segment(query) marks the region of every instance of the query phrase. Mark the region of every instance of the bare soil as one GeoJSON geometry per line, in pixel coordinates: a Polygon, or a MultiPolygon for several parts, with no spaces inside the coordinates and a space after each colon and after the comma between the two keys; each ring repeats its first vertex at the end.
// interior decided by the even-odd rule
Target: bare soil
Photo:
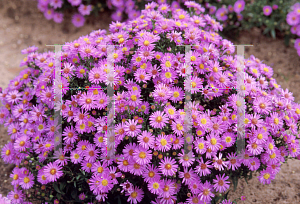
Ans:
{"type": "MultiPolygon", "coordinates": [[[[71,24],[70,15],[66,16],[62,24],[57,24],[52,21],[46,20],[43,15],[37,8],[36,1],[28,0],[0,0],[0,86],[4,89],[8,86],[9,82],[25,67],[19,67],[19,64],[25,56],[21,54],[21,50],[34,45],[39,47],[39,52],[53,51],[55,49],[44,45],[62,44],[66,42],[70,42],[97,29],[107,29],[111,20],[109,11],[104,13],[96,20],[89,19],[89,23],[80,28],[76,28],[71,24]]],[[[238,39],[233,43],[238,44],[252,44],[254,47],[247,47],[245,53],[245,59],[253,55],[274,69],[274,77],[278,83],[284,89],[288,88],[294,95],[296,102],[300,103],[300,63],[300,59],[292,45],[289,47],[285,47],[282,39],[273,39],[262,36],[259,29],[253,29],[250,31],[243,31],[238,39]]],[[[262,185],[255,176],[247,183],[241,179],[235,192],[230,191],[229,197],[232,201],[242,195],[246,196],[246,200],[237,202],[248,204],[252,203],[267,204],[279,203],[284,204],[289,204],[300,203],[300,160],[291,161],[291,160],[282,165],[281,171],[272,182],[270,185],[262,185]]],[[[0,157],[0,194],[6,195],[14,188],[10,185],[11,179],[9,176],[14,166],[5,164],[0,157]]],[[[2,124],[0,127],[0,149],[9,142],[10,138],[7,133],[7,129],[2,124]]]]}

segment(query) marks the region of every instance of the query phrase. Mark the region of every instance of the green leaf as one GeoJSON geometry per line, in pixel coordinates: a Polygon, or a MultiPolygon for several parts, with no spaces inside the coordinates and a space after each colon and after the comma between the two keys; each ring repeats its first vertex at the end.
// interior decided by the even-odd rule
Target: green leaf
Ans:
{"type": "Polygon", "coordinates": [[[77,199],[77,190],[73,190],[71,194],[71,195],[73,199],[77,199]]]}
{"type": "Polygon", "coordinates": [[[265,34],[269,32],[270,30],[271,29],[267,27],[266,29],[265,27],[265,31],[264,29],[263,34],[265,34]]]}
{"type": "Polygon", "coordinates": [[[245,180],[248,185],[248,181],[246,177],[244,177],[245,180]]]}
{"type": "Polygon", "coordinates": [[[289,46],[290,39],[290,35],[285,35],[284,40],[285,45],[288,46],[289,46]]]}
{"type": "Polygon", "coordinates": [[[53,183],[53,188],[57,191],[55,192],[61,193],[61,192],[58,187],[57,183],[53,183]]]}
{"type": "Polygon", "coordinates": [[[272,29],[271,31],[271,35],[274,40],[276,38],[275,29],[272,29]]]}
{"type": "Polygon", "coordinates": [[[231,179],[233,179],[234,191],[235,193],[238,183],[238,177],[236,176],[231,179]]]}
{"type": "Polygon", "coordinates": [[[66,182],[62,182],[64,183],[60,183],[60,190],[63,191],[63,190],[66,186],[66,182]]]}
{"type": "Polygon", "coordinates": [[[59,192],[56,196],[59,201],[61,197],[61,194],[59,192]]]}

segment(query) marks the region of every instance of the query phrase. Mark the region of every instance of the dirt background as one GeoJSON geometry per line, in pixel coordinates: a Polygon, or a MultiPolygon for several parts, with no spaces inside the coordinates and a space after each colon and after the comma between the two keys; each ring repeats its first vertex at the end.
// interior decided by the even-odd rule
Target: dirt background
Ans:
{"type": "MultiPolygon", "coordinates": [[[[21,54],[21,50],[34,45],[39,47],[39,52],[53,51],[55,49],[44,45],[62,44],[66,42],[70,42],[97,29],[108,29],[109,23],[111,22],[110,13],[104,13],[97,19],[88,19],[83,27],[79,28],[74,27],[71,22],[70,15],[65,16],[65,20],[60,24],[45,19],[43,15],[37,8],[37,4],[35,0],[0,0],[0,87],[5,89],[9,83],[24,67],[20,68],[19,64],[25,56],[21,54]]],[[[296,102],[300,103],[300,58],[293,47],[292,42],[289,47],[285,47],[282,39],[273,39],[262,36],[259,29],[253,29],[250,31],[241,32],[240,36],[233,44],[252,44],[254,47],[247,47],[245,53],[245,57],[255,56],[274,69],[274,77],[284,90],[287,88],[292,92],[296,102]]],[[[246,196],[246,200],[237,202],[248,204],[252,203],[267,204],[279,203],[284,204],[291,204],[300,203],[300,161],[294,160],[282,165],[281,171],[272,182],[270,185],[262,185],[255,176],[247,185],[245,181],[240,181],[237,188],[236,192],[230,192],[228,197],[232,200],[242,195],[246,196]]],[[[0,157],[0,194],[7,195],[8,192],[13,189],[10,184],[11,180],[9,176],[13,166],[4,163],[0,157]]],[[[5,127],[0,124],[0,149],[10,140],[5,127]]]]}

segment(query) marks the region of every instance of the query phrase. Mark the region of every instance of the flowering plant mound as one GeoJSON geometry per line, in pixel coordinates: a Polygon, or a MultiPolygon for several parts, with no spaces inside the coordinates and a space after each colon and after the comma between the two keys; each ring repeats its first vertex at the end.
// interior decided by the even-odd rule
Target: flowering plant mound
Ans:
{"type": "Polygon", "coordinates": [[[300,3],[298,3],[300,2],[296,3],[291,7],[291,10],[288,14],[286,18],[287,23],[291,26],[291,30],[290,31],[293,36],[290,37],[296,39],[294,43],[294,46],[297,51],[297,52],[300,57],[300,3]]]}
{"type": "Polygon", "coordinates": [[[62,87],[55,82],[55,54],[51,52],[38,54],[35,46],[22,51],[26,56],[19,66],[28,66],[9,85],[0,95],[3,106],[0,110],[0,122],[8,127],[8,132],[11,136],[11,142],[4,146],[2,150],[3,161],[18,165],[11,174],[15,190],[9,193],[8,198],[14,203],[36,200],[53,203],[79,202],[92,203],[99,201],[107,203],[216,203],[219,199],[225,203],[233,203],[227,200],[228,189],[231,182],[236,186],[238,179],[251,177],[253,171],[260,172],[259,179],[262,184],[269,184],[280,170],[280,165],[289,157],[297,157],[300,153],[299,140],[297,134],[300,117],[300,105],[293,102],[294,98],[288,90],[283,91],[272,77],[273,70],[253,56],[245,60],[231,56],[235,52],[234,44],[216,34],[223,27],[208,15],[201,14],[201,5],[189,1],[185,3],[190,12],[170,7],[164,9],[154,2],[147,4],[140,17],[125,23],[113,22],[109,29],[111,33],[107,36],[105,30],[97,30],[72,42],[68,42],[62,47],[61,58],[62,87]],[[245,109],[244,123],[246,148],[242,152],[243,157],[238,157],[236,144],[239,139],[238,134],[241,130],[237,126],[240,109],[245,109]],[[61,111],[54,106],[54,88],[61,88],[62,94],[61,111]],[[62,123],[55,127],[54,110],[62,112],[62,123]],[[245,86],[237,82],[238,76],[242,74],[244,63],[245,69],[245,86]],[[62,128],[62,136],[61,140],[55,133],[58,128],[62,128]],[[109,87],[114,87],[115,92],[113,97],[109,97],[109,87]],[[115,98],[115,106],[109,108],[110,98],[115,98]],[[115,123],[112,130],[107,122],[113,118],[115,123]],[[107,45],[116,45],[109,55],[107,45]],[[110,56],[114,61],[114,68],[110,67],[110,56]],[[28,189],[33,189],[31,194],[22,193],[28,189]],[[107,155],[111,151],[115,153],[115,157],[107,155]],[[185,45],[191,45],[191,50],[186,50],[185,45]],[[246,95],[245,99],[239,96],[240,92],[246,95]],[[62,147],[56,147],[62,141],[62,147]],[[191,117],[187,119],[188,112],[191,117]]]}
{"type": "MultiPolygon", "coordinates": [[[[72,17],[72,24],[77,27],[83,26],[85,22],[85,17],[92,15],[98,15],[106,10],[112,10],[113,12],[111,16],[112,20],[117,21],[121,21],[125,19],[131,20],[136,18],[140,15],[141,11],[145,6],[149,0],[113,0],[93,1],[71,0],[65,0],[67,1],[59,0],[38,0],[37,7],[44,15],[47,20],[52,20],[57,23],[61,23],[64,19],[64,13],[67,11],[71,11],[74,13],[72,17]]],[[[179,8],[181,1],[178,2],[173,0],[169,0],[170,6],[179,8]]],[[[164,4],[168,2],[166,1],[155,0],[154,2],[158,2],[160,4],[164,4]]]]}

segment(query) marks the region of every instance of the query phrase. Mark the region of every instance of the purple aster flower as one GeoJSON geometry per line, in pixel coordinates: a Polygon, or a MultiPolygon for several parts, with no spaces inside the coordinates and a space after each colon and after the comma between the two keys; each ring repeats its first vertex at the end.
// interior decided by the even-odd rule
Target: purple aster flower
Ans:
{"type": "Polygon", "coordinates": [[[220,193],[222,193],[226,191],[230,186],[228,185],[230,182],[226,180],[230,177],[228,176],[226,176],[226,178],[224,173],[221,177],[221,175],[216,175],[216,178],[218,178],[213,180],[214,184],[214,189],[220,193]]]}
{"type": "Polygon", "coordinates": [[[62,22],[64,18],[63,19],[64,15],[63,13],[54,12],[53,17],[53,21],[57,23],[61,23],[62,22]]]}
{"type": "Polygon", "coordinates": [[[55,9],[47,9],[46,11],[45,9],[44,15],[47,20],[51,20],[53,18],[54,10],[55,9]]]}
{"type": "Polygon", "coordinates": [[[165,157],[161,162],[158,168],[159,168],[159,169],[162,173],[163,175],[167,176],[171,176],[175,175],[175,174],[177,171],[178,165],[177,165],[175,160],[173,158],[169,157],[165,157]]]}
{"type": "Polygon", "coordinates": [[[272,12],[272,7],[268,5],[267,5],[263,7],[263,12],[265,16],[269,16],[272,12]]]}
{"type": "Polygon", "coordinates": [[[212,15],[215,13],[216,9],[216,7],[214,6],[210,6],[209,10],[209,14],[212,15]]]}
{"type": "Polygon", "coordinates": [[[253,157],[255,158],[252,158],[249,160],[248,167],[251,171],[256,171],[260,166],[260,161],[257,157],[253,157]]]}
{"type": "Polygon", "coordinates": [[[143,165],[150,163],[150,159],[152,159],[152,156],[151,151],[141,147],[139,149],[135,149],[134,153],[133,154],[133,158],[138,164],[143,165]]]}
{"type": "MultiPolygon", "coordinates": [[[[115,11],[111,16],[112,20],[115,21],[121,21],[122,19],[123,10],[118,9],[118,10],[115,11]]],[[[129,15],[129,19],[132,14],[131,12],[129,15]]]]}
{"type": "Polygon", "coordinates": [[[219,153],[219,157],[216,157],[215,155],[214,160],[215,162],[213,164],[214,167],[220,171],[223,171],[225,166],[226,169],[228,162],[229,161],[223,161],[222,157],[222,153],[219,153]]]}
{"type": "Polygon", "coordinates": [[[155,149],[163,152],[170,150],[172,146],[170,140],[170,136],[168,135],[161,134],[157,136],[156,139],[155,149]]]}
{"type": "Polygon", "coordinates": [[[20,178],[20,186],[24,189],[29,189],[33,186],[34,182],[34,177],[32,173],[30,171],[28,175],[22,175],[20,178]]]}
{"type": "Polygon", "coordinates": [[[61,0],[50,0],[50,7],[51,5],[54,9],[61,8],[62,7],[63,1],[61,0]]]}
{"type": "Polygon", "coordinates": [[[83,107],[82,108],[88,111],[94,108],[95,108],[96,104],[96,99],[95,95],[91,92],[86,93],[85,91],[81,96],[81,97],[78,102],[79,105],[83,107]]]}
{"type": "Polygon", "coordinates": [[[215,196],[212,192],[213,189],[211,188],[213,187],[209,181],[205,181],[205,183],[203,184],[201,184],[200,191],[199,195],[201,200],[205,202],[209,202],[213,199],[210,198],[215,196]]]}
{"type": "Polygon", "coordinates": [[[14,90],[10,92],[6,95],[6,100],[10,103],[15,104],[13,103],[17,103],[21,100],[22,92],[21,94],[18,90],[14,90]]]}
{"type": "Polygon", "coordinates": [[[104,172],[104,173],[100,175],[98,174],[93,174],[92,179],[91,177],[89,185],[92,192],[96,194],[103,193],[108,193],[113,187],[113,185],[111,177],[110,177],[108,172],[104,172]]]}
{"type": "Polygon", "coordinates": [[[187,185],[192,184],[192,183],[197,176],[194,172],[193,169],[188,170],[187,167],[184,167],[184,171],[183,172],[179,172],[179,178],[183,178],[183,183],[185,183],[187,185]]]}
{"type": "Polygon", "coordinates": [[[72,22],[74,26],[79,27],[83,26],[85,22],[85,18],[80,14],[74,14],[72,18],[72,22]]]}
{"type": "Polygon", "coordinates": [[[261,114],[270,114],[268,113],[272,110],[271,103],[268,99],[264,97],[259,97],[261,98],[256,98],[253,102],[253,108],[256,113],[261,114]]]}
{"type": "Polygon", "coordinates": [[[25,195],[23,194],[22,190],[20,190],[14,189],[14,191],[10,191],[8,194],[7,198],[11,200],[12,203],[23,203],[25,195]]]}
{"type": "Polygon", "coordinates": [[[237,13],[237,17],[238,21],[242,21],[243,19],[243,15],[239,13],[238,15],[237,13]]]}
{"type": "Polygon", "coordinates": [[[259,181],[263,184],[270,184],[271,182],[271,180],[275,179],[275,177],[274,173],[270,170],[263,170],[259,173],[261,174],[258,176],[259,181]]]}
{"type": "Polygon", "coordinates": [[[79,6],[81,4],[82,0],[68,0],[69,3],[73,6],[79,6]]]}
{"type": "Polygon", "coordinates": [[[0,194],[0,203],[5,204],[11,204],[11,200],[6,197],[2,196],[2,194],[0,194]]]}
{"type": "Polygon", "coordinates": [[[195,158],[195,156],[192,151],[190,151],[186,154],[185,155],[184,150],[182,150],[181,153],[178,154],[178,155],[180,159],[179,158],[179,163],[184,167],[188,167],[192,165],[194,163],[195,159],[194,156],[195,158]]]}
{"type": "Polygon", "coordinates": [[[245,6],[245,4],[244,0],[239,0],[235,2],[234,7],[234,11],[237,13],[239,13],[243,11],[245,6]]]}
{"type": "Polygon", "coordinates": [[[95,146],[96,145],[90,144],[88,145],[87,146],[87,147],[84,153],[85,159],[86,161],[91,162],[95,162],[98,157],[99,152],[100,154],[99,150],[96,149],[95,146]]]}
{"type": "Polygon", "coordinates": [[[61,171],[62,167],[59,165],[54,163],[50,163],[45,167],[44,171],[45,175],[48,179],[48,180],[52,182],[57,181],[57,179],[61,177],[63,174],[62,169],[61,171]]]}
{"type": "Polygon", "coordinates": [[[29,137],[25,135],[26,136],[19,137],[15,142],[14,147],[16,150],[22,152],[20,151],[24,151],[31,146],[31,144],[29,140],[29,137]]]}
{"type": "Polygon", "coordinates": [[[273,10],[277,10],[278,9],[278,5],[274,4],[272,7],[273,10]]]}
{"type": "Polygon", "coordinates": [[[223,21],[227,20],[228,16],[226,15],[228,11],[226,8],[221,7],[221,8],[218,9],[215,15],[216,15],[217,19],[221,21],[223,21]]]}
{"type": "Polygon", "coordinates": [[[84,16],[85,15],[90,15],[90,14],[92,10],[92,5],[85,5],[81,4],[78,8],[79,13],[84,16]]]}
{"type": "Polygon", "coordinates": [[[138,121],[136,120],[129,120],[125,122],[125,126],[124,129],[126,131],[129,136],[134,137],[141,133],[141,131],[142,125],[137,125],[138,121]]]}
{"type": "Polygon", "coordinates": [[[150,117],[150,124],[153,128],[157,128],[161,129],[166,126],[166,122],[167,123],[169,118],[168,117],[168,116],[161,111],[157,111],[153,113],[150,117]]]}

